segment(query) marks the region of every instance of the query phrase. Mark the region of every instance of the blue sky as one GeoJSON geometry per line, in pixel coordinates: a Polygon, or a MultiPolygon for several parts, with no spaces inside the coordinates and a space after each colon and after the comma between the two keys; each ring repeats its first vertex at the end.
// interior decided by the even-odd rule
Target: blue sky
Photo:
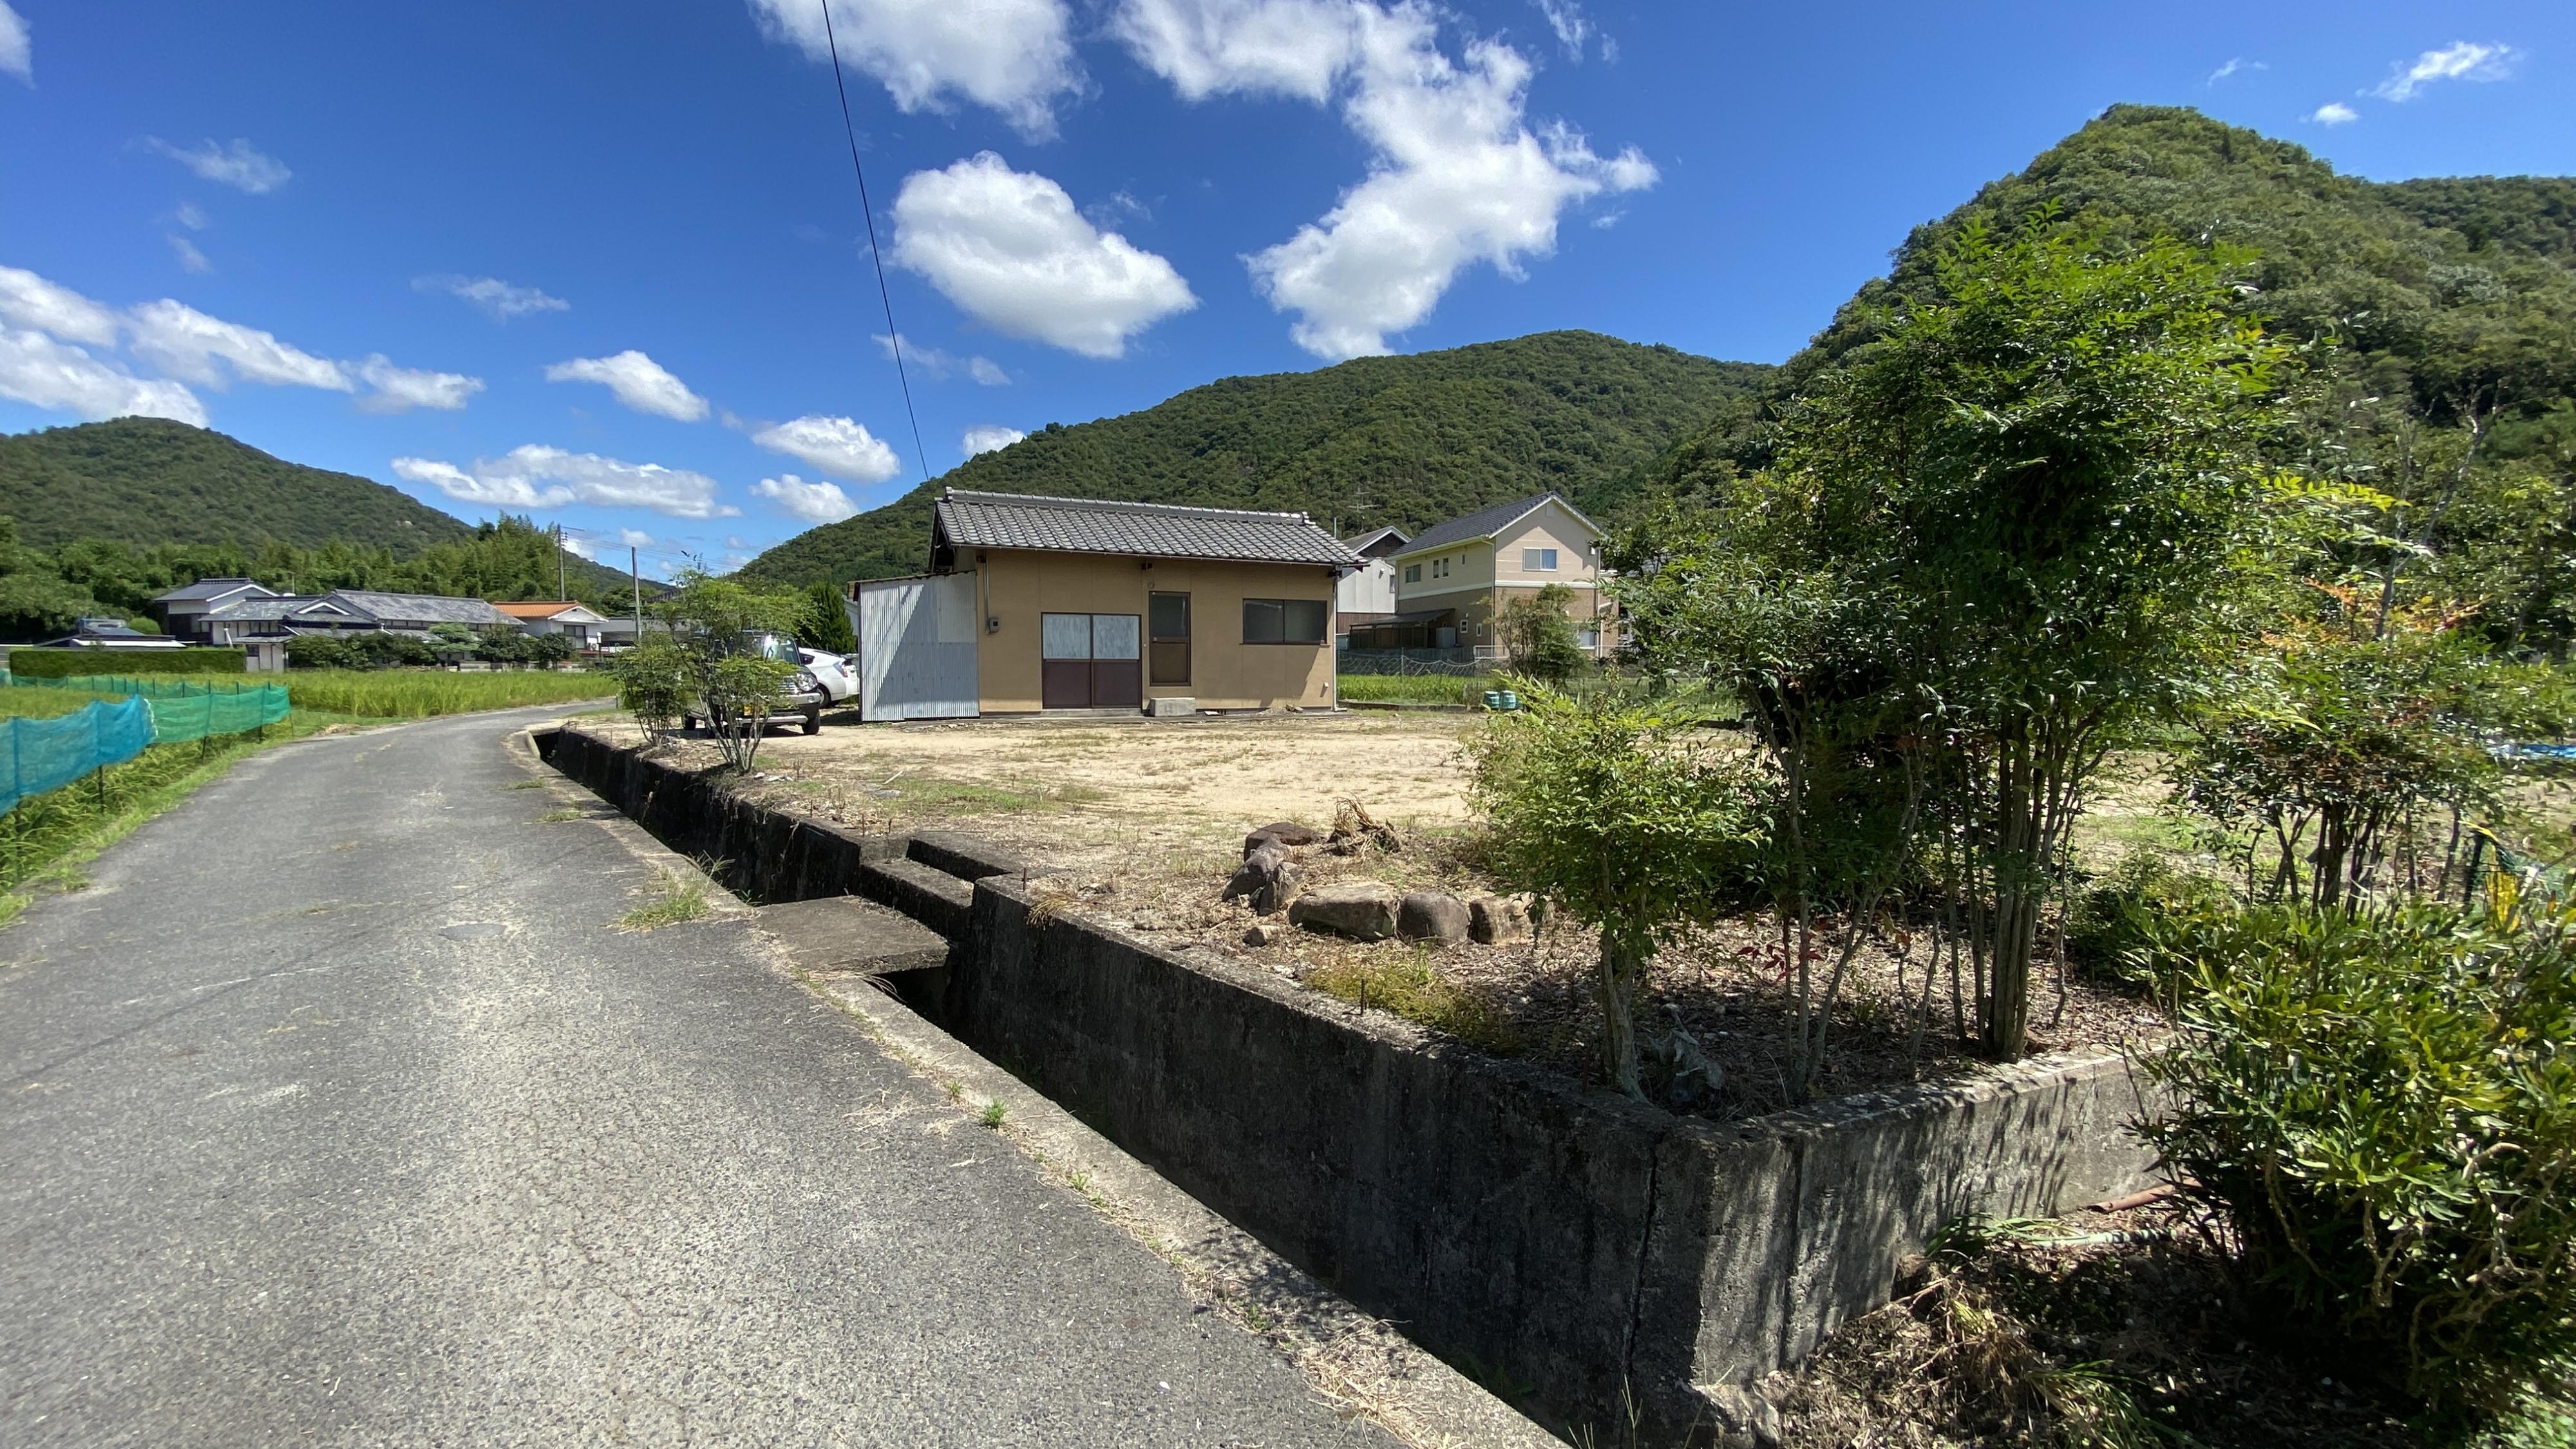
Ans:
{"type": "Polygon", "coordinates": [[[632,539],[659,573],[688,553],[722,568],[825,517],[888,499],[1012,431],[1130,411],[1212,379],[1578,326],[1727,359],[1779,360],[1800,345],[1906,233],[2118,101],[2181,104],[2300,143],[2364,177],[2576,172],[2576,6],[2558,3],[1771,6],[1476,0],[1435,8],[1378,0],[831,0],[897,322],[912,352],[919,454],[890,362],[816,0],[450,0],[434,6],[4,0],[0,24],[0,431],[141,410],[197,419],[286,458],[379,478],[466,518],[529,511],[621,562],[632,539]]]}

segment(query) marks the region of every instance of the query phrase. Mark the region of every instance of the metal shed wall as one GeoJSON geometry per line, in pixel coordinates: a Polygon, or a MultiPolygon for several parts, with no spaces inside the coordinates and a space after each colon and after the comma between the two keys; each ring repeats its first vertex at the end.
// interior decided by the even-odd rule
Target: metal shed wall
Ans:
{"type": "Polygon", "coordinates": [[[978,607],[973,573],[958,573],[928,577],[864,582],[847,606],[859,646],[856,658],[860,682],[860,717],[868,721],[975,717],[979,712],[977,673],[978,607]]]}

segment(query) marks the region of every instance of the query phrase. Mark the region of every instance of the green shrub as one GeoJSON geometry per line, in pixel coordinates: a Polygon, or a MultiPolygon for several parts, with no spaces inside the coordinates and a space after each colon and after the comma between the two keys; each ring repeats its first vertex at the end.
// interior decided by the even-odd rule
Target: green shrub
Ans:
{"type": "Polygon", "coordinates": [[[245,652],[242,648],[185,647],[177,649],[142,649],[120,650],[26,648],[8,650],[8,669],[14,674],[32,678],[60,678],[107,673],[127,675],[151,673],[187,674],[244,672],[245,652]]]}
{"type": "Polygon", "coordinates": [[[2080,969],[2096,975],[2137,982],[2150,980],[2157,933],[2164,923],[2224,904],[2229,899],[2225,885],[2206,876],[2177,867],[2160,852],[2140,849],[2125,855],[2109,874],[2097,878],[2074,895],[2067,905],[2066,944],[2068,959],[2080,969]]]}
{"type": "Polygon", "coordinates": [[[2166,1113],[2145,1129],[2168,1163],[2223,1207],[2239,1233],[2250,1272],[2325,1335],[2392,1356],[2412,1391],[2439,1406],[2485,1418],[2509,1414],[2530,1395],[2566,1399],[2576,1367],[2576,906],[2515,902],[2507,888],[2498,903],[2473,913],[2422,902],[2358,912],[2277,907],[2202,913],[2167,930],[2160,959],[2176,972],[2177,1037],[2147,1068],[2172,1094],[2166,1113]]]}

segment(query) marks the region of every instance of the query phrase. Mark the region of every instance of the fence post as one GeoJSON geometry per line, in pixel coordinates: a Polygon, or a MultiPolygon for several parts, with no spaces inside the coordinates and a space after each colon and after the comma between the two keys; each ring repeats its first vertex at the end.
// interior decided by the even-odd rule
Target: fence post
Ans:
{"type": "Polygon", "coordinates": [[[103,736],[106,710],[102,704],[94,701],[91,705],[93,728],[94,783],[97,801],[103,810],[107,799],[104,781],[105,755],[103,736]]]}

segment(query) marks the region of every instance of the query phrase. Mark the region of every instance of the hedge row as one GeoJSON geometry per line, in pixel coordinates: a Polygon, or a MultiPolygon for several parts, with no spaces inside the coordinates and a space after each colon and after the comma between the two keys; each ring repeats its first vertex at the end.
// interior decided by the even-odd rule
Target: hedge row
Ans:
{"type": "Polygon", "coordinates": [[[88,675],[243,673],[246,650],[236,647],[185,647],[168,649],[23,648],[7,651],[8,670],[13,674],[33,678],[63,678],[88,675]]]}

